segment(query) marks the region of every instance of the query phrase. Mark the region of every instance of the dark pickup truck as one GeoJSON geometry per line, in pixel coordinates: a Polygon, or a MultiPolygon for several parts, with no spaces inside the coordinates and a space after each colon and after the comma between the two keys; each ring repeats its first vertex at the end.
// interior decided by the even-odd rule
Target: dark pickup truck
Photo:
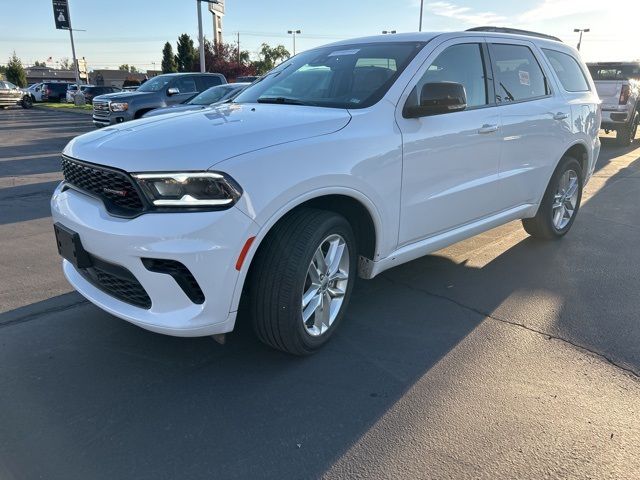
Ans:
{"type": "Polygon", "coordinates": [[[228,83],[223,75],[212,73],[176,73],[160,75],[149,80],[133,92],[120,92],[97,96],[93,100],[93,122],[96,127],[103,127],[139,118],[146,113],[156,108],[165,107],[181,103],[211,87],[228,83]]]}

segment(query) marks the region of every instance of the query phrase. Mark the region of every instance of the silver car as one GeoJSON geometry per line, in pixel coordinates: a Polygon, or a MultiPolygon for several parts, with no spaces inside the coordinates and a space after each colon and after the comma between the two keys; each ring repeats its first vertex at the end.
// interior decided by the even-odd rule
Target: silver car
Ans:
{"type": "Polygon", "coordinates": [[[21,89],[12,83],[7,81],[0,81],[0,108],[4,109],[10,106],[17,105],[21,105],[25,108],[29,108],[31,106],[31,102],[28,101],[23,103],[23,99],[26,95],[21,89]],[[26,102],[30,105],[25,106],[26,102]]]}

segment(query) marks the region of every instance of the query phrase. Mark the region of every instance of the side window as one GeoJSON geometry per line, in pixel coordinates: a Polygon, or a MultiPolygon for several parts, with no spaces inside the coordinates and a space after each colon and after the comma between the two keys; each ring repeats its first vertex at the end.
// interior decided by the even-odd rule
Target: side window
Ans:
{"type": "Polygon", "coordinates": [[[547,49],[543,50],[564,89],[569,92],[582,92],[589,91],[590,89],[583,70],[575,58],[570,55],[555,50],[547,49]]]}
{"type": "Polygon", "coordinates": [[[222,80],[216,76],[207,75],[205,76],[199,76],[197,80],[198,80],[198,85],[200,93],[201,92],[213,86],[217,86],[222,84],[222,80]]]}
{"type": "Polygon", "coordinates": [[[485,66],[480,43],[466,43],[448,47],[434,60],[418,83],[416,89],[418,96],[422,90],[423,85],[427,83],[454,82],[462,84],[465,88],[467,99],[467,107],[474,107],[488,105],[485,66]]]}
{"type": "Polygon", "coordinates": [[[175,86],[179,89],[180,93],[193,93],[197,91],[195,82],[194,78],[190,77],[183,77],[176,81],[175,86]]]}
{"type": "Polygon", "coordinates": [[[539,64],[530,48],[522,45],[496,44],[490,44],[491,52],[495,75],[496,101],[502,103],[527,100],[548,95],[550,93],[547,80],[539,64]]]}

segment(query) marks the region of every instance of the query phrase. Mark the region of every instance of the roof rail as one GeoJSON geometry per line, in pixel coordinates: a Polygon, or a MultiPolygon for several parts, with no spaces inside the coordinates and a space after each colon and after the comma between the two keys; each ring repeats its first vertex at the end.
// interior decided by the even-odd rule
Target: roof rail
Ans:
{"type": "Polygon", "coordinates": [[[487,26],[481,26],[468,29],[466,31],[480,32],[484,32],[505,33],[523,35],[530,36],[552,40],[562,42],[559,38],[549,35],[541,33],[530,31],[512,28],[499,27],[487,26]]]}

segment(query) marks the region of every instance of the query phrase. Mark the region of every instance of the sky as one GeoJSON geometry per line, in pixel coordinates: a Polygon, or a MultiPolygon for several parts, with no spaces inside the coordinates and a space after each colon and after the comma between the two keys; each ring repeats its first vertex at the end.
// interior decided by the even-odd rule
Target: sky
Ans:
{"type": "MultiPolygon", "coordinates": [[[[524,0],[508,1],[486,0],[460,0],[442,1],[424,0],[423,31],[458,31],[481,25],[507,26],[538,31],[554,35],[575,46],[578,37],[573,28],[591,28],[583,37],[582,54],[586,61],[628,60],[640,59],[640,45],[637,32],[640,16],[640,0],[524,0]]],[[[261,43],[283,44],[292,52],[292,39],[286,30],[299,29],[303,32],[296,40],[297,52],[338,40],[378,34],[383,30],[418,31],[420,0],[226,0],[226,9],[223,25],[225,42],[235,42],[239,31],[241,48],[255,57],[261,43]]],[[[69,0],[73,29],[86,30],[74,32],[77,56],[86,58],[90,69],[115,68],[124,63],[135,66],[142,70],[160,68],[162,46],[169,40],[174,46],[178,36],[183,33],[191,35],[197,45],[197,13],[196,0],[69,0]]],[[[68,31],[55,29],[51,0],[36,0],[22,1],[0,0],[0,64],[5,64],[14,50],[26,66],[52,57],[52,67],[59,59],[72,57],[68,31]]],[[[205,36],[212,38],[212,17],[203,3],[203,20],[205,36]]]]}

